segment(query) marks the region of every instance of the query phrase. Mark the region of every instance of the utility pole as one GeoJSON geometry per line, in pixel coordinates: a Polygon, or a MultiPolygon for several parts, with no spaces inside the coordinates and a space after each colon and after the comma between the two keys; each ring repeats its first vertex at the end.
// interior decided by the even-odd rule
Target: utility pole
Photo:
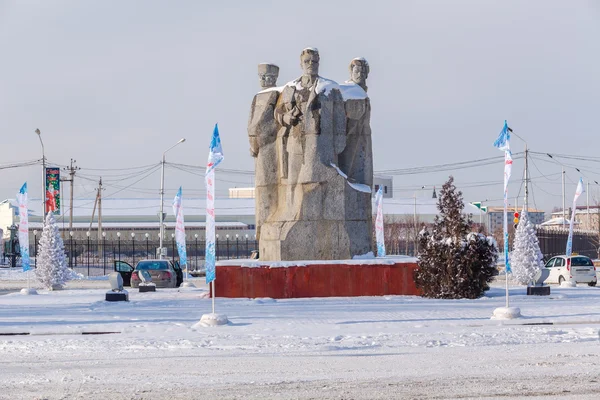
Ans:
{"type": "Polygon", "coordinates": [[[102,179],[100,176],[98,191],[97,195],[98,201],[98,239],[99,243],[100,243],[102,236],[102,189],[102,179]]]}
{"type": "Polygon", "coordinates": [[[562,207],[563,221],[562,225],[564,229],[566,220],[565,199],[565,174],[564,165],[563,167],[561,163],[562,177],[562,207]]]}
{"type": "Polygon", "coordinates": [[[70,167],[63,168],[70,174],[70,179],[62,179],[62,181],[70,182],[70,212],[69,231],[72,231],[73,215],[73,209],[74,187],[74,177],[76,173],[80,168],[75,165],[76,160],[72,159],[70,161],[70,167]]]}

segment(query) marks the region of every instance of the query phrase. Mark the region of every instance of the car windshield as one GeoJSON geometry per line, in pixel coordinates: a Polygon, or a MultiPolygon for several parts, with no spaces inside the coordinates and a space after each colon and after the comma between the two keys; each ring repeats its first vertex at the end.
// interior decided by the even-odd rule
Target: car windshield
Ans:
{"type": "Polygon", "coordinates": [[[571,261],[571,265],[574,266],[593,266],[593,263],[591,259],[587,257],[572,257],[571,261]]]}
{"type": "Polygon", "coordinates": [[[137,264],[136,269],[137,270],[168,270],[168,262],[166,261],[162,261],[158,260],[156,261],[141,261],[137,264]]]}

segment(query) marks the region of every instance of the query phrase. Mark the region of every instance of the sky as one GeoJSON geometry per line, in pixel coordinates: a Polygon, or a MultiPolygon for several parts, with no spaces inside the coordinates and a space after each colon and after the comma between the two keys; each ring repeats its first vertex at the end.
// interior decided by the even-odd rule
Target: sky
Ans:
{"type": "MultiPolygon", "coordinates": [[[[276,1],[132,1],[0,0],[0,199],[12,198],[24,181],[29,181],[30,197],[39,197],[42,183],[41,165],[9,169],[2,166],[41,159],[41,146],[34,129],[40,129],[47,158],[52,165],[67,166],[73,157],[80,168],[75,179],[75,198],[92,198],[98,177],[103,176],[106,197],[159,197],[161,154],[184,136],[187,140],[167,153],[167,162],[194,165],[190,167],[167,165],[165,176],[166,198],[172,198],[180,184],[186,197],[204,196],[203,168],[214,123],[219,123],[225,157],[217,174],[217,193],[225,196],[229,187],[251,186],[253,166],[246,131],[251,100],[259,88],[256,65],[265,61],[280,65],[279,85],[301,76],[299,56],[302,49],[311,46],[321,50],[320,75],[340,82],[348,79],[349,60],[361,56],[370,62],[369,90],[372,106],[371,121],[375,171],[394,176],[395,197],[428,196],[452,174],[467,201],[481,201],[490,205],[502,205],[503,154],[491,146],[505,119],[534,153],[530,159],[531,205],[548,211],[562,202],[560,162],[566,166],[566,207],[571,203],[579,176],[591,182],[590,201],[600,200],[598,161],[597,113],[600,109],[600,0],[407,1],[304,1],[300,3],[276,1]],[[425,167],[450,164],[451,170],[435,172],[425,167]],[[471,161],[499,157],[479,164],[471,161]],[[562,159],[556,154],[576,156],[562,159]]],[[[509,197],[523,196],[523,141],[513,137],[514,167],[509,197]]]]}

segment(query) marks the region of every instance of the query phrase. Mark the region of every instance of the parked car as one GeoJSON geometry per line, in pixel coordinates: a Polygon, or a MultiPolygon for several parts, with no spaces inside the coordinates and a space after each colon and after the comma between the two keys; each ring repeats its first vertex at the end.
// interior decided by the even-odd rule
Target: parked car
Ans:
{"type": "Polygon", "coordinates": [[[133,288],[138,288],[141,281],[137,271],[146,271],[150,274],[153,283],[155,283],[156,287],[171,288],[179,287],[183,280],[183,274],[178,262],[173,263],[169,260],[143,260],[138,262],[134,269],[129,263],[122,261],[114,261],[115,271],[119,272],[123,278],[124,286],[130,286],[133,288]]]}
{"type": "Polygon", "coordinates": [[[565,281],[573,280],[577,283],[588,283],[589,286],[595,286],[597,283],[597,279],[595,267],[592,261],[589,257],[579,255],[568,257],[565,254],[551,258],[543,267],[549,270],[549,275],[545,282],[546,283],[556,283],[560,284],[565,281]]]}

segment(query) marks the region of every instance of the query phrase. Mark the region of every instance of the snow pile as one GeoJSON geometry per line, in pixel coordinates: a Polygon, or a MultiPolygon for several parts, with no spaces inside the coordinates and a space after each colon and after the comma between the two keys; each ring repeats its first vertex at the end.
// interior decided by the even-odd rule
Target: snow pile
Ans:
{"type": "Polygon", "coordinates": [[[533,225],[530,221],[526,210],[523,210],[515,235],[513,249],[510,260],[511,260],[512,273],[517,282],[524,285],[532,284],[539,272],[543,266],[543,255],[540,250],[538,239],[533,225]]]}
{"type": "Polygon", "coordinates": [[[192,329],[196,329],[206,327],[226,325],[229,323],[228,319],[226,315],[213,313],[212,313],[202,315],[201,320],[196,324],[192,326],[192,329]]]}
{"type": "Polygon", "coordinates": [[[500,307],[495,309],[493,315],[490,319],[497,320],[507,320],[519,318],[521,317],[521,313],[519,308],[515,307],[500,307]]]}
{"type": "Polygon", "coordinates": [[[374,259],[376,258],[373,252],[371,251],[365,254],[352,256],[354,260],[361,259],[374,259]]]}

